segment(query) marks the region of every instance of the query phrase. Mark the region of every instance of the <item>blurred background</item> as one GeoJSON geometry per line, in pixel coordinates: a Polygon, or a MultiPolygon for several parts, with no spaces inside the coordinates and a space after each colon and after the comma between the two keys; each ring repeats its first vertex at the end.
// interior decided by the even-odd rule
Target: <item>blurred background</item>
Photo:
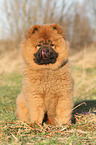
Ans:
{"type": "Polygon", "coordinates": [[[22,60],[20,54],[20,46],[22,39],[23,39],[27,29],[32,25],[35,24],[44,24],[49,23],[47,24],[55,23],[59,24],[63,29],[66,37],[69,42],[70,46],[70,57],[69,57],[72,67],[72,74],[74,79],[75,85],[75,96],[78,96],[77,100],[80,99],[80,100],[85,99],[96,99],[96,0],[61,0],[0,0],[0,75],[4,74],[6,75],[9,73],[20,72],[20,68],[22,60]]]}
{"type": "Polygon", "coordinates": [[[13,49],[17,47],[18,49],[18,46],[24,36],[25,32],[26,32],[27,28],[34,24],[44,24],[48,23],[48,24],[52,23],[56,23],[60,25],[64,30],[65,35],[66,37],[70,42],[71,48],[74,49],[81,48],[82,46],[89,45],[93,43],[95,43],[96,35],[96,1],[94,0],[88,1],[90,0],[58,0],[19,0],[0,0],[0,44],[5,45],[5,49],[13,49]]]}

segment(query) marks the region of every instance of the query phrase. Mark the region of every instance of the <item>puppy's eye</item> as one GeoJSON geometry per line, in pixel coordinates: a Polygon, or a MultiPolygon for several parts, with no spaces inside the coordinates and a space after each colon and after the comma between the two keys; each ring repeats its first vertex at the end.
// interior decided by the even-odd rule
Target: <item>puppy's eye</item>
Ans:
{"type": "Polygon", "coordinates": [[[39,47],[41,47],[41,44],[36,45],[39,47]]]}
{"type": "Polygon", "coordinates": [[[54,46],[54,44],[50,44],[50,46],[54,46]]]}
{"type": "Polygon", "coordinates": [[[54,49],[55,48],[54,44],[51,43],[50,46],[54,49]]]}
{"type": "Polygon", "coordinates": [[[41,46],[41,44],[38,44],[37,47],[38,50],[41,46]]]}

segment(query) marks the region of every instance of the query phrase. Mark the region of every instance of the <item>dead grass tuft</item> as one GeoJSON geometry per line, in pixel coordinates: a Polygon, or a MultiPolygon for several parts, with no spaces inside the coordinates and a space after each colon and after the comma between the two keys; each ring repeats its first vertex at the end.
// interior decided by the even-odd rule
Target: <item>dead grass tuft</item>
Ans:
{"type": "Polygon", "coordinates": [[[59,126],[52,126],[45,124],[43,126],[39,124],[32,124],[25,122],[16,121],[8,122],[9,121],[3,122],[2,128],[0,129],[1,135],[0,133],[1,139],[2,142],[4,140],[10,142],[13,140],[16,142],[20,141],[32,143],[36,141],[38,143],[43,141],[41,140],[45,140],[48,144],[49,140],[51,140],[53,141],[54,139],[60,142],[65,143],[69,142],[70,137],[72,139],[70,140],[75,142],[77,137],[78,139],[78,144],[79,142],[79,141],[83,143],[85,141],[87,142],[85,143],[90,143],[96,138],[94,138],[96,135],[96,115],[94,114],[87,113],[86,115],[82,114],[79,114],[75,115],[77,122],[77,123],[73,125],[71,124],[59,126]],[[82,139],[84,140],[80,141],[82,137],[82,139]],[[72,138],[73,136],[73,140],[72,138]]]}

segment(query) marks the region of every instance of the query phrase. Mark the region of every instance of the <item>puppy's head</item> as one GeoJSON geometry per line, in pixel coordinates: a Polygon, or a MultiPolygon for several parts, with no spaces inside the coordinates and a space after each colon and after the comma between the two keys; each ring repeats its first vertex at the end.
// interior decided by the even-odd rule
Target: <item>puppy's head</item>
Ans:
{"type": "Polygon", "coordinates": [[[65,35],[64,37],[62,29],[56,24],[52,24],[54,25],[35,25],[29,29],[26,35],[25,39],[22,44],[22,52],[25,63],[31,68],[34,69],[54,69],[54,70],[61,66],[66,60],[68,56],[68,44],[65,40],[65,35]]]}

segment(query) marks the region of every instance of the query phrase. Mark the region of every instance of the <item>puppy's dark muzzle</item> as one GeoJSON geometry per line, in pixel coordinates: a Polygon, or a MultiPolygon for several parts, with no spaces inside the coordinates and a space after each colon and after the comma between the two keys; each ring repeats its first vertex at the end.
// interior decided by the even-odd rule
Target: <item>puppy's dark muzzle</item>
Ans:
{"type": "Polygon", "coordinates": [[[39,50],[38,50],[36,54],[34,54],[35,58],[36,59],[34,59],[36,63],[40,65],[44,64],[55,63],[58,56],[58,54],[51,48],[53,47],[47,46],[41,46],[39,50]]]}

